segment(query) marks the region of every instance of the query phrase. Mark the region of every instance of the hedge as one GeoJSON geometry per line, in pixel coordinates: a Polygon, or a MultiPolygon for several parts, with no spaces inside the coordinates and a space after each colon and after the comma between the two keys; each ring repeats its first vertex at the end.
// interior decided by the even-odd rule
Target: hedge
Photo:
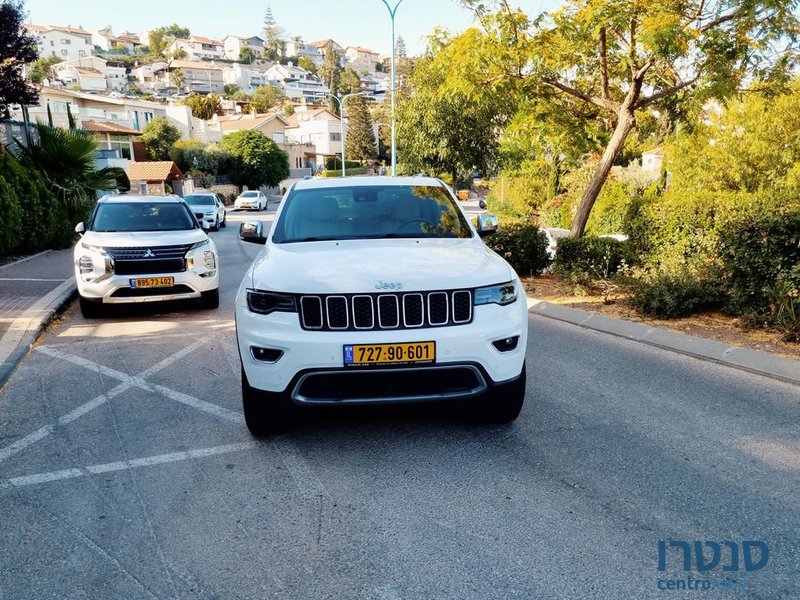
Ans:
{"type": "Polygon", "coordinates": [[[629,242],[624,242],[611,238],[603,238],[591,236],[586,236],[578,238],[559,238],[554,270],[561,275],[575,275],[586,276],[592,279],[605,279],[616,274],[624,263],[630,265],[635,263],[636,257],[633,245],[629,242]]]}
{"type": "MultiPolygon", "coordinates": [[[[369,169],[365,167],[351,168],[347,166],[346,175],[349,176],[364,175],[369,173],[369,169]]],[[[336,170],[327,169],[322,171],[320,175],[322,177],[342,177],[342,169],[336,170]]]]}
{"type": "Polygon", "coordinates": [[[510,223],[499,227],[496,233],[485,238],[486,245],[508,261],[520,276],[532,276],[539,273],[549,266],[549,260],[546,250],[548,242],[546,235],[536,227],[527,223],[510,223]]]}

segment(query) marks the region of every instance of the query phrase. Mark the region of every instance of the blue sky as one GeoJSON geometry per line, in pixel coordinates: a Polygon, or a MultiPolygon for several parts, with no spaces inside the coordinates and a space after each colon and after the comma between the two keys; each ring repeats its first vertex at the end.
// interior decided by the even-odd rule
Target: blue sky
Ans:
{"type": "MultiPolygon", "coordinates": [[[[341,44],[366,46],[385,54],[389,52],[391,43],[388,11],[380,0],[234,0],[227,2],[203,0],[134,0],[107,2],[95,0],[25,0],[29,23],[80,26],[90,30],[111,24],[116,34],[126,29],[136,32],[175,22],[190,28],[193,33],[213,37],[221,37],[227,34],[249,35],[260,34],[266,5],[270,5],[278,23],[290,36],[299,35],[309,41],[331,37],[341,44]]],[[[397,13],[397,30],[404,38],[410,53],[420,53],[424,48],[424,38],[437,25],[459,32],[471,25],[471,14],[454,0],[404,0],[397,13]]],[[[558,0],[519,0],[515,3],[532,16],[559,4],[558,0]]]]}

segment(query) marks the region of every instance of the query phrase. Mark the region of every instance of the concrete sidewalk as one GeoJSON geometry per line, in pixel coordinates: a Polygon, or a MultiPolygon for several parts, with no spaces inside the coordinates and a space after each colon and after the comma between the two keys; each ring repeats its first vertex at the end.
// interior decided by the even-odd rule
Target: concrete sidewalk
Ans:
{"type": "Polygon", "coordinates": [[[73,268],[73,252],[71,248],[57,251],[47,251],[4,265],[0,266],[0,390],[16,366],[31,348],[40,333],[59,310],[71,300],[76,291],[73,268]]]}
{"type": "Polygon", "coordinates": [[[632,322],[608,317],[594,313],[542,301],[528,297],[529,312],[575,325],[588,329],[620,337],[745,371],[782,381],[800,385],[800,362],[772,354],[723,344],[716,341],[632,322]]]}

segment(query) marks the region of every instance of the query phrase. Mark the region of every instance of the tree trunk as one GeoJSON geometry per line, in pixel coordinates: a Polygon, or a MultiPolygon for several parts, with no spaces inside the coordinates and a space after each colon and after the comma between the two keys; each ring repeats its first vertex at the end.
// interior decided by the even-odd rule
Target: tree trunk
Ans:
{"type": "Polygon", "coordinates": [[[636,124],[634,111],[627,101],[619,111],[616,127],[597,168],[579,203],[570,232],[573,237],[579,237],[583,235],[592,208],[606,180],[614,162],[623,148],[625,140],[636,124]]]}

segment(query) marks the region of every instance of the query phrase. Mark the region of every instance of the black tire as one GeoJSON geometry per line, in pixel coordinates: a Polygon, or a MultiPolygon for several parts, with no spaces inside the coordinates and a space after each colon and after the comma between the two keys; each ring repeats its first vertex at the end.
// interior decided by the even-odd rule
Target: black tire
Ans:
{"type": "Polygon", "coordinates": [[[219,231],[220,225],[219,221],[217,216],[215,219],[215,224],[211,229],[214,231],[219,231]]]}
{"type": "Polygon", "coordinates": [[[201,297],[200,299],[201,307],[205,309],[214,309],[218,308],[219,304],[219,288],[206,292],[201,292],[201,297]]]}
{"type": "Polygon", "coordinates": [[[100,318],[103,314],[103,304],[100,302],[94,302],[85,298],[80,295],[79,300],[80,311],[83,317],[89,319],[100,318]]]}
{"type": "Polygon", "coordinates": [[[267,436],[285,431],[296,421],[298,409],[292,402],[288,394],[262,391],[255,389],[250,386],[243,368],[241,369],[241,377],[243,409],[246,426],[252,435],[258,437],[267,436]]]}
{"type": "Polygon", "coordinates": [[[524,362],[521,374],[517,379],[510,382],[493,386],[486,391],[479,400],[478,411],[479,418],[485,422],[499,424],[512,422],[518,417],[524,404],[526,387],[526,370],[524,362]]]}
{"type": "Polygon", "coordinates": [[[227,213],[224,213],[223,219],[221,223],[220,224],[221,227],[227,227],[227,213]]]}

